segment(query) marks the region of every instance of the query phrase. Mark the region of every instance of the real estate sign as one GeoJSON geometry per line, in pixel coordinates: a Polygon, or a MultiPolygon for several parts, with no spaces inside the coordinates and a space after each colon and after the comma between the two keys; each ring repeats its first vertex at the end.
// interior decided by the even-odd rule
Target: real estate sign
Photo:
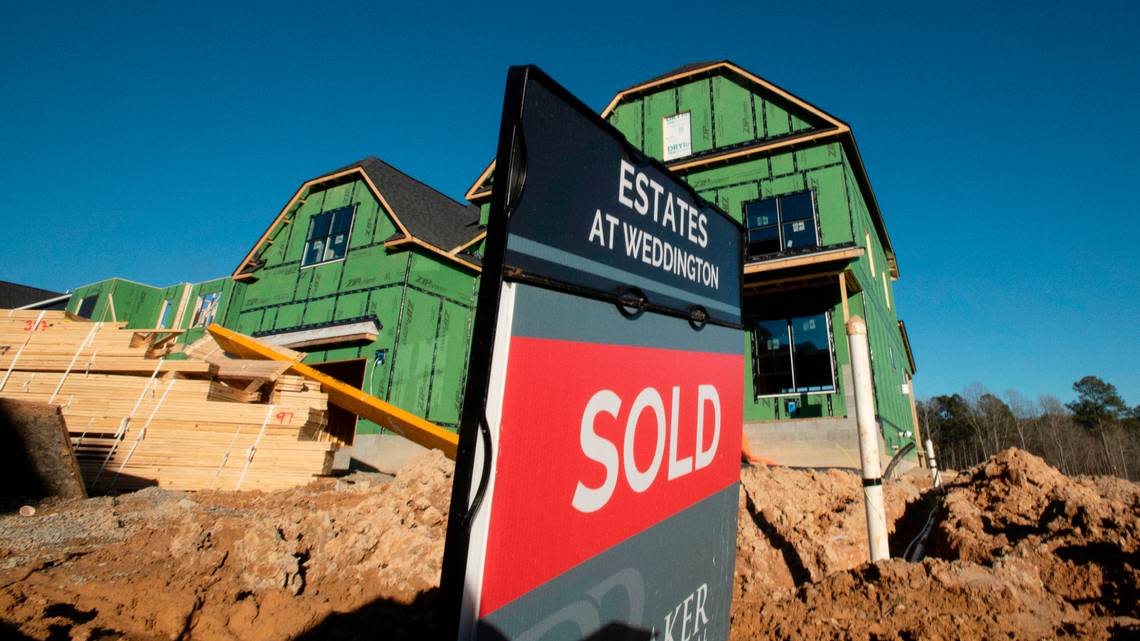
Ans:
{"type": "Polygon", "coordinates": [[[644,636],[678,641],[727,639],[734,562],[744,375],[740,323],[741,228],[660,165],[632,148],[619,133],[535,67],[519,67],[509,74],[444,562],[443,591],[460,639],[569,639],[644,636]]]}

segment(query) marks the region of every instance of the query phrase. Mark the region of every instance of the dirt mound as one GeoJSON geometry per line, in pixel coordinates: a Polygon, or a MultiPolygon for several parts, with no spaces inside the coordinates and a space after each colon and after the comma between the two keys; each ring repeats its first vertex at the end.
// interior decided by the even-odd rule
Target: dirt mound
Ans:
{"type": "MultiPolygon", "coordinates": [[[[769,600],[773,593],[788,594],[795,587],[806,582],[817,581],[835,572],[855,567],[868,558],[869,552],[862,488],[860,478],[850,472],[835,470],[820,471],[757,467],[742,470],[741,506],[738,528],[737,581],[737,601],[769,600]]],[[[884,486],[889,523],[893,524],[902,516],[908,504],[918,499],[931,484],[927,474],[905,476],[884,486]]]]}
{"type": "MultiPolygon", "coordinates": [[[[34,517],[0,517],[0,630],[39,639],[301,639],[426,638],[436,631],[438,583],[453,465],[436,452],[413,461],[395,478],[361,474],[280,492],[205,492],[190,494],[151,489],[120,497],[40,504],[34,517]]],[[[953,479],[944,495],[932,490],[922,470],[885,483],[892,552],[899,556],[925,523],[931,523],[925,561],[867,563],[866,527],[860,479],[849,472],[753,468],[743,471],[731,639],[845,639],[1126,638],[1140,635],[1137,607],[1140,486],[1109,478],[1067,478],[1025,452],[1010,450],[953,479]]]]}
{"type": "MultiPolygon", "coordinates": [[[[841,639],[1140,638],[1138,535],[1140,524],[1140,486],[1113,478],[1069,478],[1023,450],[1007,450],[950,482],[935,516],[927,545],[928,558],[917,564],[894,559],[876,564],[866,563],[865,525],[857,482],[816,477],[814,486],[797,487],[807,479],[788,479],[779,484],[794,489],[778,500],[772,493],[758,514],[768,522],[770,513],[795,525],[761,537],[751,535],[742,520],[732,630],[732,639],[841,639]],[[805,568],[795,590],[788,590],[784,568],[799,563],[805,568]],[[820,514],[830,503],[832,515],[820,514]],[[807,496],[815,486],[821,496],[807,496]],[[770,571],[769,580],[755,574],[770,571]],[[780,587],[768,594],[769,583],[780,587]]],[[[887,483],[888,519],[894,529],[909,520],[925,520],[939,497],[930,490],[915,498],[905,483],[887,483]]],[[[758,518],[753,505],[758,487],[772,480],[745,475],[752,519],[758,518]]],[[[912,533],[892,539],[892,554],[901,555],[912,533]]]]}
{"type": "Polygon", "coordinates": [[[436,451],[410,463],[390,482],[378,475],[358,475],[338,480],[323,480],[295,490],[272,492],[204,492],[192,494],[147,490],[129,495],[73,503],[31,518],[13,516],[0,519],[0,608],[6,621],[34,638],[231,639],[289,639],[313,627],[331,613],[354,611],[380,597],[396,602],[409,602],[438,583],[453,464],[436,451]]]}
{"type": "Polygon", "coordinates": [[[946,514],[931,533],[930,554],[941,558],[966,560],[989,566],[1007,557],[1021,557],[1038,568],[1048,590],[1094,615],[1140,617],[1137,588],[1140,584],[1140,486],[1116,478],[1066,477],[1034,455],[1011,448],[995,456],[949,488],[944,502],[946,514]]]}

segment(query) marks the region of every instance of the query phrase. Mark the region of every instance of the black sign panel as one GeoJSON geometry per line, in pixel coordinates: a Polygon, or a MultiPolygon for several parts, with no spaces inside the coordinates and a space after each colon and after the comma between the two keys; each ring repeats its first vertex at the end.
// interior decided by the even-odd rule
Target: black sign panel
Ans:
{"type": "MultiPolygon", "coordinates": [[[[535,81],[528,83],[517,118],[509,176],[495,175],[508,183],[507,205],[510,223],[504,264],[530,277],[544,278],[614,296],[642,293],[649,308],[688,316],[695,308],[702,308],[713,321],[738,324],[741,254],[719,240],[739,234],[737,224],[700,197],[655,160],[649,159],[630,145],[621,134],[575,100],[568,102],[558,86],[535,81]]],[[[498,173],[507,169],[506,163],[497,165],[498,173]]]]}
{"type": "Polygon", "coordinates": [[[719,640],[727,638],[733,574],[744,372],[739,326],[743,229],[655,161],[644,157],[614,129],[535,67],[513,68],[509,75],[445,550],[442,586],[445,608],[457,616],[448,638],[547,640],[645,638],[664,633],[665,638],[719,640]]]}

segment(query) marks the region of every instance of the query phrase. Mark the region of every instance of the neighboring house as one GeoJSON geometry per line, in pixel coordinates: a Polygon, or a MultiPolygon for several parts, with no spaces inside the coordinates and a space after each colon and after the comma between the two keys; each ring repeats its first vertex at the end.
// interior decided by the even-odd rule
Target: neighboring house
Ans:
{"type": "MultiPolygon", "coordinates": [[[[185,329],[178,341],[186,345],[201,337],[212,321],[271,343],[307,352],[306,363],[442,426],[457,428],[478,281],[479,257],[466,251],[481,236],[477,208],[457,202],[375,158],[367,159],[303,183],[230,277],[162,289],[115,278],[78,288],[70,310],[96,320],[128,322],[128,327],[185,329]]],[[[379,426],[334,409],[328,430],[349,444],[357,434],[379,433],[379,426]]]]}
{"type": "Polygon", "coordinates": [[[39,310],[64,310],[69,298],[67,294],[6,281],[0,280],[0,309],[10,309],[23,308],[39,310]]]}
{"type": "MultiPolygon", "coordinates": [[[[319,369],[432,422],[455,429],[458,424],[477,289],[480,258],[464,252],[479,234],[477,208],[459,203],[377,159],[369,158],[306,182],[297,191],[233,273],[234,288],[222,324],[265,341],[309,352],[306,363],[327,363],[319,369]]],[[[374,433],[380,429],[362,419],[357,433],[374,433]]]]}
{"type": "MultiPolygon", "coordinates": [[[[748,227],[748,244],[743,277],[746,369],[745,428],[755,448],[782,463],[813,465],[857,465],[853,399],[845,323],[852,314],[862,316],[868,323],[877,414],[888,456],[913,440],[916,427],[911,382],[916,370],[903,323],[897,319],[892,284],[899,276],[898,262],[850,127],[836,117],[727,61],[692,64],[619,92],[601,114],[636,147],[667,164],[702,195],[748,227]]],[[[466,198],[482,206],[485,219],[493,173],[493,163],[470,189],[466,198]]]]}

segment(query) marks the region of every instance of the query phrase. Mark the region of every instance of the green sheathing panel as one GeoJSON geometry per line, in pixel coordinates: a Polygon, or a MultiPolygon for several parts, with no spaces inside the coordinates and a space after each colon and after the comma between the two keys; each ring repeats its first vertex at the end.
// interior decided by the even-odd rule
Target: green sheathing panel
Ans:
{"type": "Polygon", "coordinates": [[[641,149],[648,155],[660,159],[663,155],[663,121],[664,117],[677,113],[677,99],[675,90],[671,90],[650,94],[641,100],[644,123],[644,136],[641,149]]]}
{"type": "Polygon", "coordinates": [[[155,328],[161,311],[164,290],[155,287],[116,278],[76,288],[68,305],[68,311],[77,312],[82,300],[89,296],[98,296],[97,302],[90,320],[109,322],[113,320],[127,323],[127,328],[138,329],[155,328]]]}
{"type": "Polygon", "coordinates": [[[751,94],[748,89],[728,78],[718,76],[710,80],[713,90],[713,110],[715,121],[715,147],[728,147],[755,140],[756,136],[751,94]]]}
{"type": "Polygon", "coordinates": [[[436,297],[409,289],[403,304],[403,312],[393,356],[392,372],[387,395],[390,402],[417,415],[426,417],[436,336],[441,314],[441,301],[436,297]]]}
{"type": "Polygon", "coordinates": [[[108,305],[108,294],[113,290],[116,279],[109,279],[75,288],[67,306],[67,311],[77,314],[84,299],[92,296],[97,297],[96,302],[91,314],[91,319],[96,321],[105,319],[109,320],[111,316],[108,305]]]}
{"type": "MultiPolygon", "coordinates": [[[[305,194],[304,202],[294,208],[290,224],[279,225],[272,247],[260,255],[267,261],[255,274],[257,280],[229,284],[224,315],[226,326],[247,334],[285,331],[312,325],[375,316],[381,326],[378,338],[370,343],[310,351],[304,362],[317,363],[365,358],[365,391],[439,424],[455,428],[461,403],[477,278],[475,273],[413,247],[387,249],[383,245],[398,229],[364,182],[356,181],[305,194]],[[356,206],[347,252],[343,260],[301,267],[301,260],[311,219],[320,213],[348,205],[356,206]]],[[[359,420],[357,433],[373,433],[381,430],[373,422],[359,420]]]]}
{"type": "MultiPolygon", "coordinates": [[[[642,112],[640,102],[617,105],[609,120],[635,147],[642,148],[642,112]]],[[[481,214],[481,224],[486,224],[485,214],[481,214]]],[[[484,208],[489,207],[485,204],[484,208]]]]}
{"type": "Polygon", "coordinates": [[[776,138],[784,136],[791,132],[791,119],[788,111],[772,101],[765,100],[761,109],[763,118],[765,138],[776,138]]]}
{"type": "Polygon", "coordinates": [[[490,201],[484,201],[480,206],[480,215],[479,222],[480,226],[485,228],[488,223],[489,217],[490,205],[490,201]]]}
{"type": "Polygon", "coordinates": [[[442,304],[437,327],[432,369],[433,373],[432,385],[429,397],[428,419],[439,424],[458,425],[469,351],[469,324],[474,317],[470,308],[445,300],[442,304]]]}
{"type": "Polygon", "coordinates": [[[915,428],[908,395],[901,392],[908,366],[905,349],[898,328],[892,286],[882,240],[874,226],[867,203],[855,179],[849,160],[844,154],[844,172],[846,188],[851,207],[852,234],[855,242],[867,251],[852,267],[863,290],[852,298],[852,313],[862,315],[867,322],[877,412],[888,447],[892,452],[912,440],[915,428]]]}
{"type": "Polygon", "coordinates": [[[677,101],[677,113],[690,112],[691,141],[693,154],[710,150],[716,146],[714,142],[713,113],[708,107],[710,100],[710,80],[701,80],[679,86],[676,91],[677,101]]]}

